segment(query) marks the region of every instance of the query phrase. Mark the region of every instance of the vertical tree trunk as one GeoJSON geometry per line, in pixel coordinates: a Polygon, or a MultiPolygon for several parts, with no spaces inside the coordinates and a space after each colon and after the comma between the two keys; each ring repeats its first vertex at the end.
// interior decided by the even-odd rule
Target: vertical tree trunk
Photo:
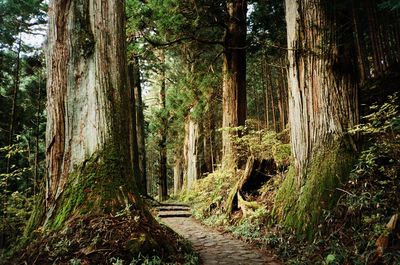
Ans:
{"type": "Polygon", "coordinates": [[[269,92],[271,104],[272,120],[272,124],[275,132],[276,131],[277,131],[276,119],[275,104],[274,95],[273,78],[272,71],[271,67],[270,67],[266,65],[267,68],[266,69],[268,74],[267,78],[269,81],[270,87],[270,94],[269,92]]]}
{"type": "Polygon", "coordinates": [[[280,80],[282,87],[283,107],[284,123],[282,129],[284,130],[286,127],[287,122],[288,124],[288,108],[289,110],[288,103],[288,95],[287,78],[286,57],[285,58],[280,60],[280,64],[283,66],[280,70],[280,80]]]}
{"type": "Polygon", "coordinates": [[[189,190],[192,186],[199,176],[199,164],[200,166],[199,159],[198,149],[199,141],[199,123],[189,116],[187,120],[188,124],[187,129],[187,137],[185,137],[187,141],[186,143],[187,149],[186,147],[187,156],[186,154],[187,159],[187,163],[186,188],[189,190]]]}
{"type": "MultiPolygon", "coordinates": [[[[17,108],[17,102],[19,89],[20,81],[20,65],[21,61],[20,56],[22,45],[21,41],[21,37],[19,37],[18,44],[18,46],[16,54],[16,67],[14,75],[14,82],[12,98],[12,102],[10,115],[9,130],[8,145],[10,146],[13,144],[16,118],[17,108]]],[[[11,158],[9,155],[7,158],[7,164],[6,173],[10,173],[11,162],[11,158]]]]}
{"type": "Polygon", "coordinates": [[[34,174],[33,187],[33,193],[36,194],[37,188],[38,179],[39,175],[38,171],[39,167],[39,151],[40,131],[40,115],[42,110],[41,109],[41,99],[42,73],[40,70],[39,75],[38,93],[37,100],[36,114],[35,135],[35,150],[34,165],[34,169],[33,176],[34,174]]]}
{"type": "Polygon", "coordinates": [[[167,151],[166,147],[167,141],[167,117],[165,116],[166,104],[166,79],[164,66],[165,60],[165,56],[163,51],[161,51],[161,58],[163,70],[162,68],[161,73],[161,84],[159,97],[160,99],[160,106],[162,110],[161,119],[161,126],[159,144],[160,169],[159,174],[159,183],[158,195],[160,200],[163,201],[168,198],[168,194],[167,171],[167,151]]]}
{"type": "Polygon", "coordinates": [[[134,58],[135,62],[134,75],[135,76],[134,93],[136,101],[136,127],[138,146],[139,164],[139,168],[141,179],[141,184],[144,189],[143,191],[145,195],[147,192],[147,182],[146,159],[145,136],[145,130],[144,111],[142,97],[142,90],[140,74],[140,70],[139,57],[134,58]]]}
{"type": "Polygon", "coordinates": [[[124,6],[122,1],[106,0],[94,0],[90,2],[79,0],[55,0],[50,2],[49,13],[49,27],[46,59],[47,63],[47,112],[48,118],[46,132],[46,190],[43,208],[38,206],[35,211],[27,228],[27,233],[39,223],[49,228],[59,228],[72,216],[78,216],[85,212],[107,213],[117,211],[128,203],[135,204],[137,189],[136,178],[133,174],[129,139],[131,119],[130,91],[127,79],[127,69],[124,30],[124,6]]]}
{"type": "Polygon", "coordinates": [[[292,226],[303,232],[307,231],[311,237],[313,229],[317,222],[322,208],[329,204],[335,189],[341,179],[347,176],[352,162],[352,139],[346,135],[347,129],[358,122],[357,89],[356,81],[351,79],[356,74],[352,59],[345,56],[353,53],[353,47],[348,45],[337,46],[344,39],[352,36],[352,32],[344,31],[340,24],[344,21],[335,20],[340,10],[324,1],[299,1],[286,0],[286,13],[288,44],[289,72],[288,76],[290,113],[289,118],[291,133],[292,152],[294,160],[294,165],[284,182],[276,198],[278,210],[288,225],[292,226]],[[336,30],[341,29],[340,36],[336,30]]]}
{"type": "Polygon", "coordinates": [[[270,121],[269,123],[270,117],[269,119],[270,114],[269,109],[269,101],[268,84],[268,79],[266,67],[265,62],[262,67],[263,70],[264,84],[263,86],[265,87],[265,103],[266,121],[266,129],[269,130],[270,126],[270,121]]]}
{"type": "Polygon", "coordinates": [[[183,183],[183,174],[182,161],[180,158],[176,157],[175,156],[174,173],[174,193],[175,195],[179,193],[182,189],[183,183]]]}
{"type": "Polygon", "coordinates": [[[283,92],[284,88],[283,87],[283,83],[280,83],[280,81],[278,78],[276,79],[278,90],[278,101],[279,119],[279,131],[283,131],[285,127],[285,123],[284,104],[284,96],[283,92]]]}
{"type": "MultiPolygon", "coordinates": [[[[223,74],[223,128],[229,128],[236,127],[245,124],[247,104],[246,101],[246,26],[247,0],[227,0],[227,6],[228,20],[224,40],[225,49],[224,53],[223,74]]],[[[235,153],[232,141],[230,136],[231,132],[224,130],[222,135],[223,149],[223,162],[229,166],[233,161],[236,165],[235,153]]]]}
{"type": "Polygon", "coordinates": [[[145,194],[146,185],[143,185],[141,173],[139,169],[139,156],[138,145],[137,130],[136,132],[137,126],[137,121],[136,104],[137,106],[134,89],[135,85],[135,77],[134,73],[135,69],[135,65],[131,63],[128,63],[128,73],[130,88],[129,94],[130,100],[129,99],[131,113],[130,114],[131,119],[130,128],[130,133],[129,137],[131,158],[131,163],[133,170],[133,174],[138,177],[137,186],[138,190],[141,194],[145,194]]]}

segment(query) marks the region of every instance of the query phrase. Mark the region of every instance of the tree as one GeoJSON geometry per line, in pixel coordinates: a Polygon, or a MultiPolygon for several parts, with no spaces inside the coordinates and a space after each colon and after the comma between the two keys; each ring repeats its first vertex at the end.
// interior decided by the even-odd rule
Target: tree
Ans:
{"type": "Polygon", "coordinates": [[[50,5],[47,56],[47,108],[48,120],[46,134],[46,188],[44,205],[37,205],[27,231],[41,223],[47,228],[60,228],[71,216],[78,216],[85,212],[96,212],[101,213],[114,212],[125,205],[135,203],[135,197],[138,190],[137,176],[133,175],[130,147],[132,143],[131,109],[129,84],[127,78],[127,67],[124,34],[124,7],[122,1],[96,1],[91,5],[85,1],[68,1],[54,0],[50,5]]]}
{"type": "Polygon", "coordinates": [[[223,121],[222,126],[229,129],[223,131],[223,162],[228,164],[236,159],[233,144],[231,140],[230,132],[229,128],[245,125],[247,104],[246,99],[246,33],[247,29],[246,25],[247,5],[247,1],[239,0],[230,0],[226,2],[228,16],[224,40],[223,83],[223,121]]]}
{"type": "Polygon", "coordinates": [[[133,96],[135,104],[136,126],[137,141],[138,153],[138,162],[139,172],[141,179],[141,183],[139,187],[142,191],[143,194],[147,194],[147,187],[148,185],[146,169],[146,161],[145,138],[145,134],[144,108],[142,98],[142,89],[140,73],[140,65],[138,56],[134,56],[132,64],[132,72],[130,72],[131,77],[133,82],[133,96]]]}
{"type": "Polygon", "coordinates": [[[322,208],[327,207],[332,201],[337,186],[348,174],[352,164],[352,154],[356,147],[353,139],[345,132],[358,122],[357,83],[354,79],[357,71],[353,59],[354,49],[351,42],[345,42],[352,34],[351,30],[344,30],[341,26],[342,18],[347,16],[348,11],[340,0],[330,4],[326,1],[287,1],[286,3],[286,14],[288,45],[289,71],[288,75],[289,87],[289,120],[291,132],[291,140],[294,163],[292,170],[286,178],[277,196],[278,208],[284,209],[281,213],[287,224],[300,230],[310,232],[318,220],[322,208]]]}
{"type": "Polygon", "coordinates": [[[159,140],[158,144],[159,146],[159,157],[160,161],[158,191],[159,200],[163,201],[168,198],[168,184],[167,177],[168,179],[167,170],[167,137],[168,121],[166,105],[166,79],[165,58],[165,54],[163,50],[161,50],[160,53],[161,68],[160,79],[159,102],[160,104],[160,117],[159,140]]]}

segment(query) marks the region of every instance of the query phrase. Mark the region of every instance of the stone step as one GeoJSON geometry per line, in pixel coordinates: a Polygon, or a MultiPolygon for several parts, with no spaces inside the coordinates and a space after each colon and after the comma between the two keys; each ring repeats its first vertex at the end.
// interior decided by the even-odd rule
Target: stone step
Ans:
{"type": "Polygon", "coordinates": [[[191,213],[187,211],[168,211],[164,212],[160,212],[158,213],[158,217],[162,218],[177,217],[190,217],[191,215],[191,213]]]}
{"type": "Polygon", "coordinates": [[[165,206],[169,206],[184,207],[189,207],[190,209],[190,205],[181,203],[161,203],[156,206],[160,207],[165,206]]]}
{"type": "Polygon", "coordinates": [[[190,207],[174,206],[160,206],[155,208],[159,211],[190,211],[190,207]]]}

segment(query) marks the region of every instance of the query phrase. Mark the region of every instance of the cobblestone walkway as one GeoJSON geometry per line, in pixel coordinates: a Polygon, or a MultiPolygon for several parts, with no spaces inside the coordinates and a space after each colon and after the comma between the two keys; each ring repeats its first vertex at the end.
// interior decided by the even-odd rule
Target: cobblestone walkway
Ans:
{"type": "Polygon", "coordinates": [[[188,213],[188,210],[181,206],[163,207],[165,208],[159,210],[159,215],[164,223],[191,242],[196,251],[200,254],[201,259],[204,265],[219,264],[240,265],[256,265],[260,264],[275,265],[280,265],[281,263],[271,255],[260,251],[247,244],[246,243],[234,238],[228,234],[224,234],[202,225],[188,215],[186,216],[182,216],[185,212],[188,213]],[[177,212],[177,216],[173,215],[177,212]]]}

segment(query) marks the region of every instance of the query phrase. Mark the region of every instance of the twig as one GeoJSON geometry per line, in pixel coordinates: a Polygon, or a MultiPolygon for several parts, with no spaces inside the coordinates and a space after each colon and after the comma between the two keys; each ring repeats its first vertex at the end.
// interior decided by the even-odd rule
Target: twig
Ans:
{"type": "Polygon", "coordinates": [[[345,193],[351,196],[355,197],[356,195],[349,192],[345,190],[340,188],[336,188],[336,189],[345,193]]]}

